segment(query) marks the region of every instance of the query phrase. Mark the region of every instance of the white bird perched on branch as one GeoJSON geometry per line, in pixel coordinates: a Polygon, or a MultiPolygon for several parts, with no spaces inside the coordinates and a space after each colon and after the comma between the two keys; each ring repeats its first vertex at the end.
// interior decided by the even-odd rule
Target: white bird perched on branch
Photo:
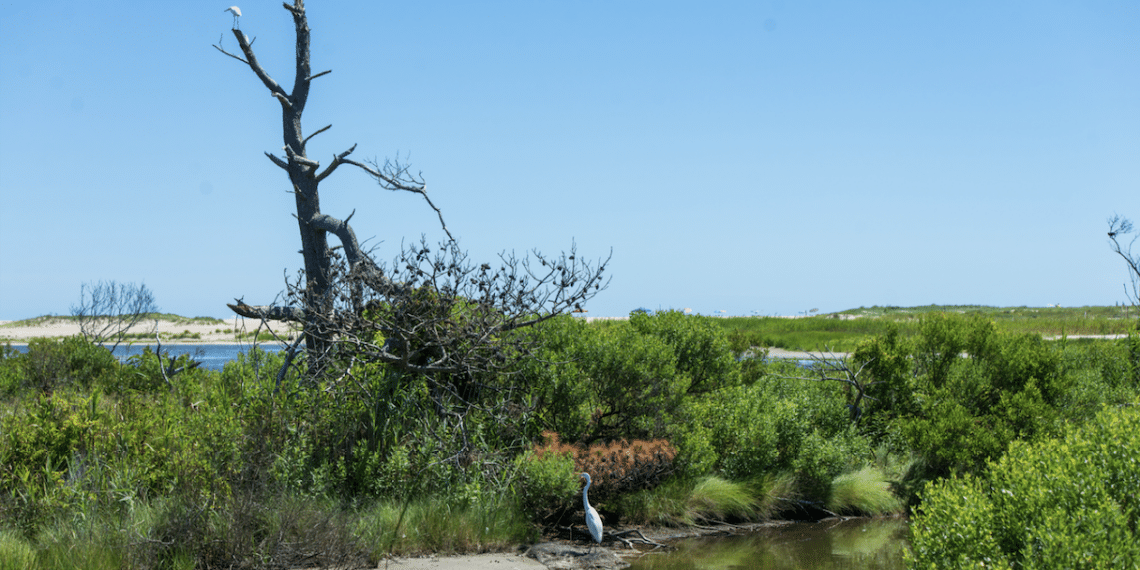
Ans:
{"type": "Polygon", "coordinates": [[[586,479],[586,485],[583,491],[583,502],[586,513],[586,520],[589,531],[596,542],[601,544],[603,532],[601,519],[597,511],[588,503],[588,490],[591,485],[591,479],[588,473],[583,473],[579,476],[586,479]]]}
{"type": "Polygon", "coordinates": [[[233,25],[234,29],[238,29],[238,20],[242,14],[240,8],[236,6],[232,6],[224,10],[224,12],[230,12],[233,16],[234,20],[233,25]]]}

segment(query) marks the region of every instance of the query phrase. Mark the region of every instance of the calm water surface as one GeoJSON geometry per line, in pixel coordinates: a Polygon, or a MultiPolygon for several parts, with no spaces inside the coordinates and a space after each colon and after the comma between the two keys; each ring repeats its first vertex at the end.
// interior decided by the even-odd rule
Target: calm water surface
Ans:
{"type": "Polygon", "coordinates": [[[856,519],[840,522],[796,523],[765,529],[742,536],[687,539],[677,543],[674,551],[661,554],[648,554],[633,562],[630,570],[723,569],[833,570],[904,569],[903,553],[908,545],[908,522],[902,519],[856,519]]]}
{"type": "MultiPolygon", "coordinates": [[[[248,352],[252,345],[246,344],[162,344],[163,352],[175,357],[188,353],[193,359],[202,362],[201,367],[212,370],[222,370],[226,362],[236,359],[239,352],[248,352]]],[[[147,345],[154,351],[155,345],[136,344],[128,346],[120,344],[113,353],[120,359],[124,361],[131,356],[140,354],[147,345]]],[[[267,352],[276,352],[280,350],[280,345],[269,343],[263,343],[258,346],[267,352]]],[[[11,347],[21,352],[27,352],[27,344],[13,344],[11,347]]]]}

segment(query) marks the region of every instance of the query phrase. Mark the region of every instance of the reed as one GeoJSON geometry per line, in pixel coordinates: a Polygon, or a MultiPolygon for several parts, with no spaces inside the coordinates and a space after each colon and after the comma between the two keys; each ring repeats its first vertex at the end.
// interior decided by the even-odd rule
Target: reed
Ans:
{"type": "Polygon", "coordinates": [[[831,314],[798,318],[766,317],[737,317],[710,319],[726,330],[734,351],[743,352],[753,347],[768,347],[804,351],[819,351],[827,349],[843,352],[852,351],[862,342],[896,327],[904,338],[918,333],[920,317],[934,313],[979,314],[995,322],[1000,332],[1038,334],[1047,337],[1094,335],[1124,335],[1137,330],[1140,311],[1132,307],[1026,307],[946,306],[933,305],[924,307],[884,307],[860,308],[831,314]]]}
{"type": "Polygon", "coordinates": [[[829,510],[840,513],[876,516],[902,513],[904,509],[902,501],[892,493],[890,482],[881,470],[872,466],[866,466],[860,470],[840,475],[833,480],[828,505],[829,510]]]}
{"type": "Polygon", "coordinates": [[[757,520],[765,517],[769,512],[764,509],[765,500],[757,495],[753,487],[747,484],[733,482],[714,476],[708,476],[695,480],[673,479],[658,487],[627,495],[618,499],[617,509],[621,512],[623,523],[669,526],[687,526],[705,522],[716,522],[728,520],[757,520]]]}
{"type": "Polygon", "coordinates": [[[403,555],[429,553],[445,554],[502,551],[537,538],[529,519],[511,503],[502,501],[466,507],[458,507],[445,501],[424,497],[407,503],[391,502],[379,502],[358,513],[353,533],[365,550],[366,557],[374,562],[390,554],[403,555]]]}

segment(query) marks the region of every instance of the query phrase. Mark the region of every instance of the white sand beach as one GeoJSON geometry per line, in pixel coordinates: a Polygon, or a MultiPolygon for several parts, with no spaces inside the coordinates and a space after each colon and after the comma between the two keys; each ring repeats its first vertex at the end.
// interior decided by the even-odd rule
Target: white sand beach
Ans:
{"type": "MultiPolygon", "coordinates": [[[[152,340],[155,332],[163,334],[162,343],[167,344],[191,343],[196,344],[208,343],[213,344],[238,343],[236,334],[257,332],[260,326],[261,332],[266,332],[266,325],[258,320],[234,317],[211,323],[197,322],[161,320],[156,324],[154,320],[141,322],[129,330],[130,334],[145,334],[152,340]],[[176,335],[187,337],[198,334],[197,338],[186,338],[170,339],[166,337],[176,335]]],[[[80,334],[80,326],[68,318],[53,319],[49,317],[34,320],[35,324],[31,326],[20,325],[26,321],[0,321],[0,343],[5,341],[20,344],[37,337],[60,337],[80,334]]],[[[275,332],[284,338],[292,332],[286,322],[270,321],[266,324],[275,332]]],[[[146,342],[146,339],[133,339],[137,342],[146,342]]]]}

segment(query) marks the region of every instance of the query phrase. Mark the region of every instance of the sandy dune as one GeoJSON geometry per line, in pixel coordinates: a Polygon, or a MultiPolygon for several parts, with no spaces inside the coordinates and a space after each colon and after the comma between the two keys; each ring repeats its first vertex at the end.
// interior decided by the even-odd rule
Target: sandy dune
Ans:
{"type": "MultiPolygon", "coordinates": [[[[262,333],[266,330],[260,321],[238,317],[225,319],[221,322],[207,323],[164,321],[159,321],[157,331],[163,334],[162,343],[202,343],[219,344],[239,342],[235,335],[235,328],[238,333],[251,333],[257,331],[260,324],[262,333]],[[197,334],[200,338],[169,339],[166,334],[177,335],[186,333],[197,334]]],[[[33,326],[20,326],[14,321],[0,321],[0,341],[7,341],[15,343],[24,343],[34,337],[54,337],[75,335],[81,333],[78,325],[66,319],[47,319],[33,326]]],[[[147,321],[137,325],[127,332],[132,333],[145,333],[152,342],[155,329],[155,321],[147,321]]],[[[286,323],[270,320],[269,325],[273,331],[284,337],[289,335],[290,331],[286,323]]],[[[147,341],[144,339],[131,339],[136,343],[147,341]]]]}

